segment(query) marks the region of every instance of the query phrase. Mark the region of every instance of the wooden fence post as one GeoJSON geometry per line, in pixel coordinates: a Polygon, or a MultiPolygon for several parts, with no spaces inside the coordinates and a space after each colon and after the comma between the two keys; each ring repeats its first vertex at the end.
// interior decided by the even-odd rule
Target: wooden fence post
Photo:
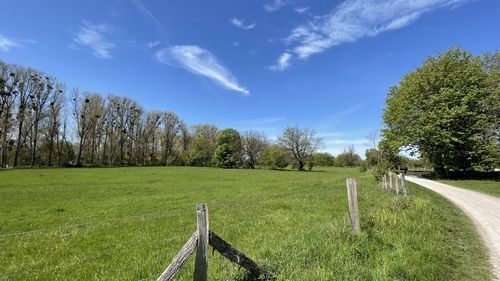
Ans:
{"type": "Polygon", "coordinates": [[[194,274],[194,281],[207,281],[208,261],[209,230],[208,209],[208,205],[204,203],[197,205],[197,222],[198,242],[196,252],[194,274]]]}
{"type": "Polygon", "coordinates": [[[401,182],[404,196],[407,196],[408,194],[408,190],[406,186],[405,178],[405,174],[403,172],[401,175],[401,182]]]}
{"type": "Polygon", "coordinates": [[[393,176],[391,172],[389,172],[389,178],[390,186],[389,184],[390,190],[393,190],[393,176]]]}
{"type": "Polygon", "coordinates": [[[398,194],[399,196],[400,192],[400,176],[399,174],[395,176],[395,182],[396,194],[398,194]]]}
{"type": "Polygon", "coordinates": [[[359,214],[357,196],[357,192],[356,183],[354,178],[348,178],[346,182],[347,186],[348,202],[350,221],[351,220],[352,229],[354,233],[358,233],[360,230],[359,214]]]}

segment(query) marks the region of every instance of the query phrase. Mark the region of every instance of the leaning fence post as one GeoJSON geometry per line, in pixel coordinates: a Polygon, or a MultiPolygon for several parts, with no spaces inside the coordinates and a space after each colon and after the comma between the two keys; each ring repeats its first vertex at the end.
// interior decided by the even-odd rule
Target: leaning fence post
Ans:
{"type": "Polygon", "coordinates": [[[351,222],[353,232],[357,234],[360,230],[359,214],[357,196],[357,192],[356,183],[354,178],[348,178],[346,182],[347,186],[348,200],[349,214],[351,222]]]}
{"type": "Polygon", "coordinates": [[[196,252],[194,274],[194,281],[207,281],[208,261],[209,230],[208,211],[208,205],[204,203],[197,205],[197,220],[198,242],[196,252]]]}

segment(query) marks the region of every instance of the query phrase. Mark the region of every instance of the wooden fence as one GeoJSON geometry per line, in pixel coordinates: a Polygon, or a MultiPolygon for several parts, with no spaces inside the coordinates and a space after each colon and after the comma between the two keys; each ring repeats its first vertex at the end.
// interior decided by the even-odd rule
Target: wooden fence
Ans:
{"type": "Polygon", "coordinates": [[[407,187],[404,173],[395,174],[394,172],[388,172],[387,174],[383,175],[382,180],[382,186],[383,188],[394,192],[399,195],[400,194],[406,196],[410,195],[407,187]]]}
{"type": "MultiPolygon", "coordinates": [[[[197,229],[187,241],[162,274],[158,277],[157,281],[168,281],[173,280],[183,267],[191,255],[196,251],[194,274],[193,281],[206,281],[208,277],[208,246],[212,246],[213,250],[218,252],[230,261],[237,264],[249,271],[252,276],[260,280],[265,279],[274,279],[272,273],[257,264],[243,253],[236,249],[212,231],[210,229],[208,215],[208,204],[197,204],[197,229]]],[[[351,223],[353,233],[357,234],[361,231],[358,204],[356,180],[353,177],[346,180],[347,193],[349,216],[351,223]]],[[[405,196],[409,195],[403,172],[397,175],[391,172],[382,177],[382,185],[384,188],[405,196]]]]}
{"type": "Polygon", "coordinates": [[[213,250],[218,252],[224,257],[249,271],[251,275],[259,279],[273,279],[273,275],[268,271],[258,265],[248,257],[225,241],[211,230],[210,232],[208,214],[208,204],[197,204],[197,229],[181,249],[161,275],[158,277],[157,281],[166,281],[173,280],[183,267],[189,258],[196,250],[194,274],[193,281],[206,281],[208,277],[208,245],[212,246],[213,250]]]}

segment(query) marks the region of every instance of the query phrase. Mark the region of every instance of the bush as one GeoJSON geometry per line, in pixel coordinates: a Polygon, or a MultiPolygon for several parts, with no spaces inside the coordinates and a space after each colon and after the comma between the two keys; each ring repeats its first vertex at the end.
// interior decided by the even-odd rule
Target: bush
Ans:
{"type": "Polygon", "coordinates": [[[262,155],[261,162],[260,164],[265,167],[273,169],[281,169],[287,167],[289,164],[289,160],[290,158],[288,152],[284,149],[280,147],[273,145],[271,145],[265,149],[262,155]]]}

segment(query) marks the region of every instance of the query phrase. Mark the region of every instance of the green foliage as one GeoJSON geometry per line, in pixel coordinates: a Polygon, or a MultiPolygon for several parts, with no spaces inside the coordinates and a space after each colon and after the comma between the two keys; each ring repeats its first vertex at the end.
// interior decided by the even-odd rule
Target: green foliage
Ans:
{"type": "Polygon", "coordinates": [[[235,168],[241,166],[242,162],[242,144],[241,137],[238,131],[234,129],[229,128],[221,131],[217,134],[216,143],[215,156],[216,166],[223,168],[235,168]]]}
{"type": "Polygon", "coordinates": [[[213,143],[207,138],[203,137],[195,137],[192,141],[190,147],[186,152],[184,158],[185,156],[185,163],[190,166],[207,167],[212,166],[214,152],[215,148],[213,143]]]}
{"type": "Polygon", "coordinates": [[[362,161],[361,157],[357,154],[356,153],[353,146],[349,146],[348,148],[344,150],[344,152],[336,156],[335,166],[340,167],[349,167],[360,166],[362,162],[362,161]]]}
{"type": "Polygon", "coordinates": [[[325,152],[323,153],[317,153],[313,155],[314,161],[317,166],[326,167],[330,167],[335,165],[335,157],[329,153],[325,152]]]}
{"type": "Polygon", "coordinates": [[[366,164],[367,168],[370,168],[376,166],[379,162],[381,158],[381,154],[379,150],[374,148],[370,148],[365,151],[366,164]]]}
{"type": "Polygon", "coordinates": [[[424,158],[428,159],[438,173],[463,172],[475,169],[482,169],[489,170],[493,168],[494,152],[498,147],[498,138],[495,139],[495,125],[498,121],[492,101],[494,89],[498,89],[498,84],[493,86],[490,74],[484,69],[482,60],[458,48],[453,48],[437,57],[429,57],[421,67],[403,77],[398,86],[390,88],[389,95],[386,101],[387,105],[384,114],[384,121],[386,126],[383,132],[384,139],[381,143],[381,149],[384,155],[392,163],[401,148],[413,153],[418,151],[424,158]]]}
{"type": "MultiPolygon", "coordinates": [[[[382,190],[369,174],[361,174],[354,168],[322,168],[321,172],[309,173],[285,171],[173,167],[128,168],[61,169],[23,169],[0,172],[0,250],[0,274],[8,280],[155,280],[196,229],[195,204],[202,202],[208,203],[211,229],[254,260],[276,274],[276,281],[291,280],[309,281],[328,280],[490,280],[488,258],[470,220],[454,205],[438,195],[410,184],[412,197],[404,198],[382,190]],[[346,196],[345,181],[346,177],[356,177],[362,230],[359,235],[352,235],[346,212],[346,196]],[[24,235],[7,235],[27,231],[24,235]]],[[[225,280],[256,280],[243,278],[246,272],[217,253],[209,255],[209,279],[214,281],[225,280]]],[[[190,258],[175,280],[193,280],[194,259],[190,258]]]]}
{"type": "Polygon", "coordinates": [[[284,168],[288,166],[290,162],[290,156],[289,152],[285,149],[275,145],[269,145],[264,151],[261,159],[260,164],[265,167],[273,169],[280,169],[284,168]]]}

